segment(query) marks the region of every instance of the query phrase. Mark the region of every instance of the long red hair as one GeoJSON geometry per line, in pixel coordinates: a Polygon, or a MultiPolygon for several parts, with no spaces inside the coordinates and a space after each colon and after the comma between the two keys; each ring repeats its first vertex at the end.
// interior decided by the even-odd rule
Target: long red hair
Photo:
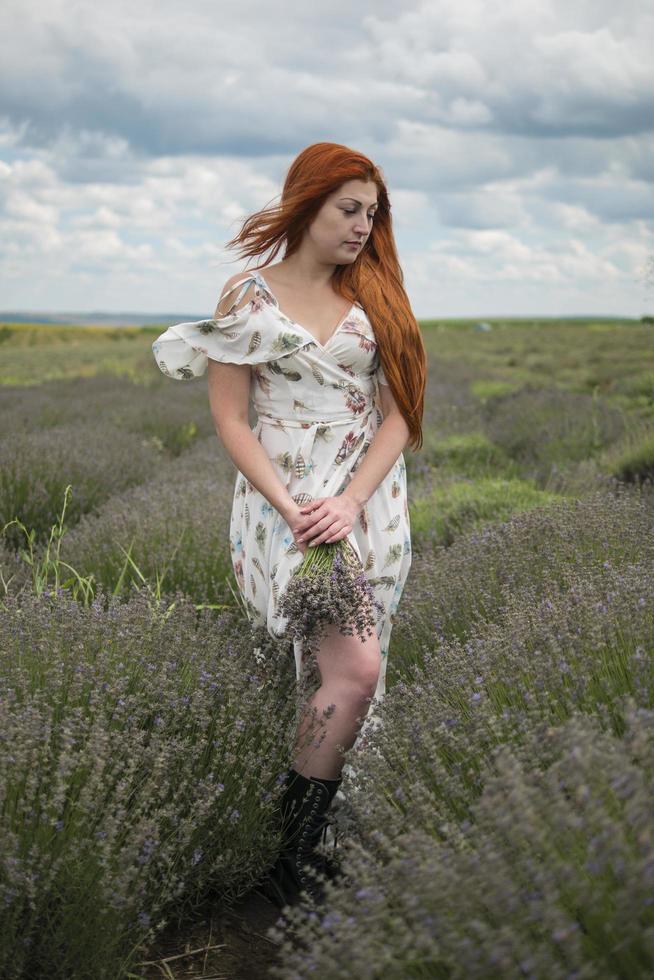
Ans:
{"type": "Polygon", "coordinates": [[[279,204],[256,212],[245,219],[240,232],[227,243],[227,248],[239,247],[242,256],[257,257],[271,249],[270,262],[286,242],[285,257],[293,254],[300,245],[305,227],[311,223],[327,198],[349,180],[374,181],[378,189],[378,207],[370,235],[356,260],[351,263],[337,266],[332,279],[335,290],[350,302],[358,302],[364,309],[372,325],[378,345],[381,364],[392,393],[409,429],[409,446],[416,450],[422,448],[422,424],[426,378],[426,351],[418,323],[414,316],[405,290],[392,228],[391,207],[385,182],[379,169],[364,155],[343,145],[320,141],[307,147],[295,158],[288,171],[279,204]]]}

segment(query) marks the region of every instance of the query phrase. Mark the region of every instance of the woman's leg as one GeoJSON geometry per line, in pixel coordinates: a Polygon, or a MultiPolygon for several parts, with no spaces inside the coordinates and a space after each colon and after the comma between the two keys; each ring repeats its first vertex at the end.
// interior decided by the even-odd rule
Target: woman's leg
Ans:
{"type": "Polygon", "coordinates": [[[336,624],[329,627],[321,641],[316,655],[321,677],[321,685],[309,701],[298,730],[293,768],[301,775],[333,780],[340,776],[343,764],[343,752],[354,744],[375,692],[381,665],[381,651],[376,633],[362,641],[356,634],[349,636],[340,633],[336,624]],[[307,743],[307,733],[311,727],[313,715],[323,720],[324,730],[319,745],[307,743]],[[332,713],[322,714],[333,705],[332,713]]]}

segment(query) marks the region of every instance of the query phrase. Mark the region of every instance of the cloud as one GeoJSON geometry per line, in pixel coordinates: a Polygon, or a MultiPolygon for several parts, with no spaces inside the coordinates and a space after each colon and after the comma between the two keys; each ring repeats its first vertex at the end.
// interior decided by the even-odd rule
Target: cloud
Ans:
{"type": "Polygon", "coordinates": [[[653,14],[645,0],[569,4],[561,0],[459,0],[413,0],[399,7],[388,0],[334,1],[327,7],[289,0],[282,23],[278,9],[258,0],[226,5],[194,0],[183,11],[171,0],[93,6],[89,0],[6,0],[0,13],[0,30],[10,39],[0,66],[0,259],[4,305],[126,308],[208,310],[235,263],[224,247],[243,217],[277,197],[289,163],[304,145],[324,139],[355,146],[380,164],[390,187],[395,231],[413,303],[420,316],[438,312],[428,283],[445,269],[452,292],[441,295],[449,310],[469,302],[529,305],[554,302],[551,290],[577,312],[597,302],[638,313],[644,299],[633,287],[636,267],[651,253],[654,221],[653,14]]]}
{"type": "MultiPolygon", "coordinates": [[[[499,133],[538,136],[580,136],[605,137],[652,131],[651,95],[654,88],[654,62],[650,55],[654,34],[654,15],[645,3],[628,2],[620,11],[607,3],[575,4],[518,0],[493,5],[472,0],[455,5],[446,0],[430,0],[413,10],[404,10],[394,18],[369,17],[364,20],[377,47],[376,55],[381,71],[392,71],[398,83],[411,82],[424,96],[420,118],[439,124],[449,124],[461,99],[470,100],[476,107],[466,125],[499,133]]],[[[457,121],[462,128],[467,122],[461,115],[457,121]]]]}
{"type": "Polygon", "coordinates": [[[155,155],[183,152],[250,156],[291,153],[300,140],[318,139],[330,119],[351,140],[361,133],[360,120],[388,118],[503,134],[606,137],[651,131],[651,96],[654,86],[654,61],[651,57],[654,21],[645,4],[627,4],[631,18],[603,3],[588,5],[523,1],[490,5],[464,0],[455,9],[450,0],[430,0],[409,10],[364,0],[354,11],[344,2],[306,9],[298,18],[299,3],[293,4],[280,32],[277,9],[260,3],[216,6],[196,1],[180,18],[178,5],[166,0],[96,6],[85,0],[72,4],[64,0],[25,4],[8,0],[0,22],[5,36],[11,38],[0,68],[0,111],[15,124],[27,123],[23,144],[42,147],[69,128],[123,139],[140,152],[155,155]]]}

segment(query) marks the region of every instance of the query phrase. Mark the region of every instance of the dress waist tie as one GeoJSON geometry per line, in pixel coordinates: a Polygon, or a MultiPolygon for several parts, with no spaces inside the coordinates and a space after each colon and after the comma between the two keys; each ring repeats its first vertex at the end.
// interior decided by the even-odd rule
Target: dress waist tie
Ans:
{"type": "Polygon", "coordinates": [[[307,429],[307,431],[317,426],[350,425],[367,421],[375,406],[371,406],[368,410],[360,414],[334,419],[308,420],[274,418],[263,414],[258,416],[258,421],[264,424],[288,426],[307,429]]]}

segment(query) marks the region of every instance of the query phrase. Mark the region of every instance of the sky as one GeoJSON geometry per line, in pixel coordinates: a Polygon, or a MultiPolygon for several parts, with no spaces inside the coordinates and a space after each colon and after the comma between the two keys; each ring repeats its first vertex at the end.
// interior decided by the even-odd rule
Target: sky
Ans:
{"type": "Polygon", "coordinates": [[[200,0],[177,1],[4,0],[0,12],[3,55],[0,61],[0,309],[20,311],[185,312],[210,316],[226,279],[247,263],[225,246],[249,213],[278,201],[287,169],[303,147],[321,140],[344,144],[366,154],[380,167],[387,184],[405,287],[417,318],[572,314],[637,316],[654,313],[654,5],[647,0],[402,0],[332,0],[328,3],[200,0]]]}

